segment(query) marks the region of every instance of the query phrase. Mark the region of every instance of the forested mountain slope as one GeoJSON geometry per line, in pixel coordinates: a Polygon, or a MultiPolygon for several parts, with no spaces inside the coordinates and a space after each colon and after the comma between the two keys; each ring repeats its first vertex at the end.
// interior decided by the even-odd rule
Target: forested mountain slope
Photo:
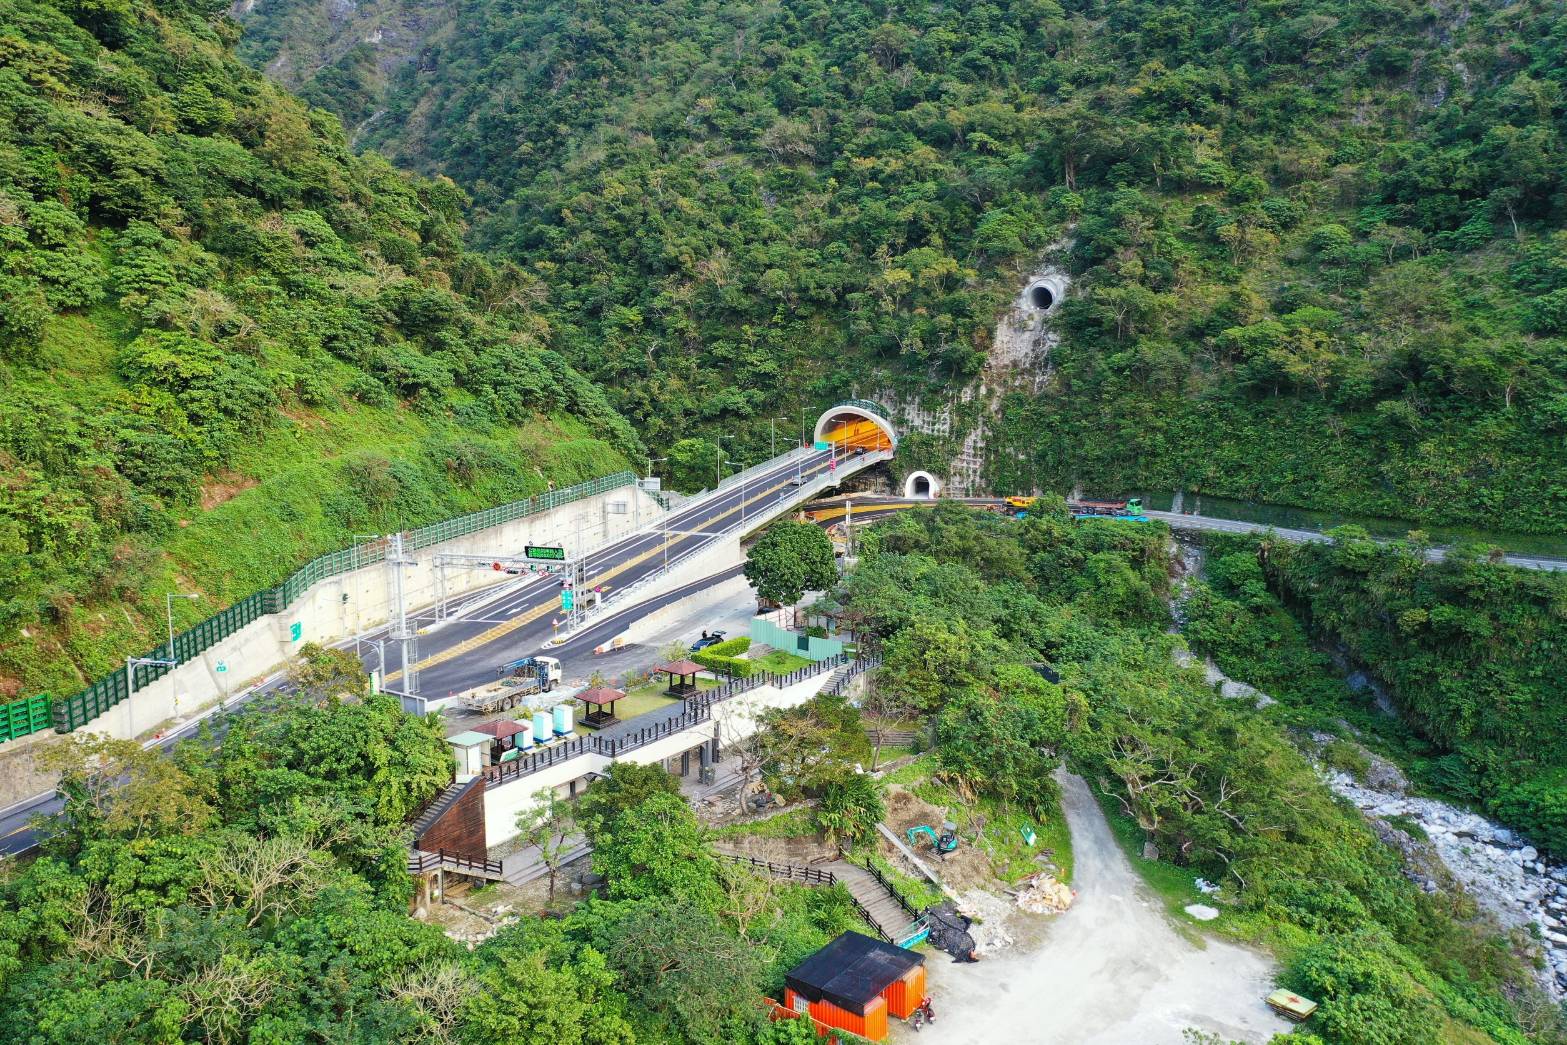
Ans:
{"type": "MultiPolygon", "coordinates": [[[[1017,397],[990,443],[996,489],[1083,481],[1102,490],[1174,484],[1266,500],[1445,522],[1483,520],[1516,529],[1559,530],[1567,520],[1563,457],[1567,418],[1567,242],[1553,235],[1562,225],[1567,14],[1558,0],[1458,5],[1366,0],[1247,3],[1005,0],[891,7],[864,2],[466,0],[386,92],[367,43],[305,85],[308,95],[367,123],[361,137],[407,164],[452,175],[483,207],[474,238],[523,264],[546,284],[559,349],[614,390],[619,406],[649,433],[766,428],[757,421],[806,400],[893,386],[940,399],[977,374],[998,306],[1047,245],[1066,238],[1079,288],[1057,321],[1066,334],[1044,394],[1017,397]]],[[[290,37],[319,13],[307,2],[258,5],[248,18],[272,57],[322,42],[290,37]]]]}
{"type": "Polygon", "coordinates": [[[364,533],[437,519],[621,468],[641,443],[595,387],[548,349],[549,325],[530,308],[541,289],[528,273],[463,252],[463,195],[450,181],[409,179],[378,158],[353,156],[334,117],[309,110],[232,57],[236,28],[207,4],[124,2],[69,4],[0,0],[0,695],[71,691],[162,636],[165,591],[200,591],[202,601],[175,603],[181,627],[279,579],[304,559],[364,533]]]}

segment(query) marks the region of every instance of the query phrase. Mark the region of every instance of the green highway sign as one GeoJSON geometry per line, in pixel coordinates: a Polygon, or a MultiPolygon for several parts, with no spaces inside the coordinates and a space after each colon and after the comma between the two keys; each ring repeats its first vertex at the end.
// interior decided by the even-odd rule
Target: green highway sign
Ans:
{"type": "Polygon", "coordinates": [[[293,622],[290,627],[290,637],[291,641],[299,641],[302,636],[302,622],[293,622]]]}
{"type": "Polygon", "coordinates": [[[567,558],[563,548],[558,546],[546,546],[526,545],[525,550],[525,556],[529,559],[563,561],[567,558]]]}

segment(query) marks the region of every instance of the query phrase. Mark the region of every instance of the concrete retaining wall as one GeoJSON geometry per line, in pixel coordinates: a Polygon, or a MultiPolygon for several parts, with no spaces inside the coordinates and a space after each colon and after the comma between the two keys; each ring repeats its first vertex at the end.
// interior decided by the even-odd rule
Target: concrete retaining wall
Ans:
{"type": "MultiPolygon", "coordinates": [[[[131,701],[123,702],[81,728],[120,737],[137,736],[169,720],[187,717],[284,665],[306,641],[329,646],[388,622],[392,604],[391,567],[381,562],[319,581],[280,613],[263,617],[135,693],[131,701]]],[[[422,549],[412,554],[418,565],[404,568],[403,583],[409,608],[433,605],[437,596],[437,578],[433,562],[435,554],[520,554],[525,544],[558,544],[575,556],[657,519],[664,509],[650,496],[632,484],[422,549]]],[[[445,585],[448,596],[474,591],[507,576],[491,570],[447,567],[445,585]]]]}

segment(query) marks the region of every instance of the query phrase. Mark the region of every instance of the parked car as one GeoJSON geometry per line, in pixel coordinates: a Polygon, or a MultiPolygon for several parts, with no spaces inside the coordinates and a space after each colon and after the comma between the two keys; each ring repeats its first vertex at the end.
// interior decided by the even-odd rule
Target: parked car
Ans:
{"type": "Polygon", "coordinates": [[[718,644],[724,640],[725,632],[720,630],[709,632],[704,630],[700,639],[690,647],[690,652],[696,653],[710,646],[718,644]]]}

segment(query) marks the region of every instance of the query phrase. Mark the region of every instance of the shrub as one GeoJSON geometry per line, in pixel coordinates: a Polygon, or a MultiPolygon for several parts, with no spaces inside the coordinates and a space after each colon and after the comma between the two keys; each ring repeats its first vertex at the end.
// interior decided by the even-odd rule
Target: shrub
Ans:
{"type": "Polygon", "coordinates": [[[692,655],[694,661],[716,674],[734,678],[748,678],[758,670],[756,663],[743,659],[711,653],[708,649],[692,655]]]}

